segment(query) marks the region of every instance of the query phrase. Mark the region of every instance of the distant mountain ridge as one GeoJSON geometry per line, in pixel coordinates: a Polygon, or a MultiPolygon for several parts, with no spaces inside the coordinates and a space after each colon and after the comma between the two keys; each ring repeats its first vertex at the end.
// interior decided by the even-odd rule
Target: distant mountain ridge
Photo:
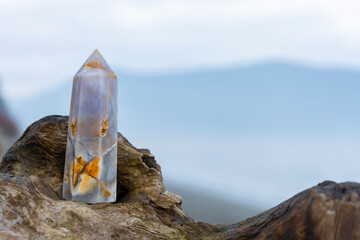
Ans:
{"type": "MultiPolygon", "coordinates": [[[[302,132],[337,132],[348,131],[360,133],[360,129],[355,122],[360,122],[360,114],[357,110],[358,93],[360,88],[360,72],[340,69],[315,69],[303,66],[281,63],[269,63],[244,67],[173,74],[144,75],[130,75],[116,70],[119,81],[119,129],[135,131],[139,126],[156,131],[163,130],[175,130],[190,132],[203,132],[209,129],[222,133],[255,134],[261,133],[302,132]],[[144,116],[148,120],[143,123],[144,116]]],[[[22,120],[22,128],[44,115],[53,114],[68,114],[69,109],[72,79],[70,75],[68,81],[61,86],[33,98],[12,103],[13,110],[22,120]]]]}
{"type": "Polygon", "coordinates": [[[10,114],[4,99],[2,95],[0,93],[0,162],[2,157],[5,153],[15,141],[19,134],[17,123],[15,122],[13,118],[10,114]]]}
{"type": "Polygon", "coordinates": [[[0,127],[6,134],[11,135],[17,135],[18,133],[18,129],[15,122],[14,121],[10,115],[4,99],[2,95],[0,95],[0,127]]]}
{"type": "Polygon", "coordinates": [[[214,224],[229,224],[246,219],[252,217],[261,212],[262,209],[257,209],[251,206],[247,203],[242,203],[234,201],[225,200],[220,197],[222,196],[215,196],[212,194],[201,191],[183,187],[183,186],[167,184],[166,187],[168,190],[182,197],[183,200],[182,207],[187,214],[191,217],[198,221],[208,222],[214,224]]]}

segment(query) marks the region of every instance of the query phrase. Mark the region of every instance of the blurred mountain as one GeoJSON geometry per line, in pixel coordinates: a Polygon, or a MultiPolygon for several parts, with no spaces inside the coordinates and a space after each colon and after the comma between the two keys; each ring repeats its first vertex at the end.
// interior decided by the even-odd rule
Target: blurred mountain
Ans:
{"type": "Polygon", "coordinates": [[[11,116],[6,106],[5,100],[3,98],[1,94],[0,96],[0,162],[2,157],[9,148],[15,141],[17,138],[19,134],[17,126],[15,122],[11,116]]]}
{"type": "Polygon", "coordinates": [[[241,221],[246,219],[252,217],[261,212],[261,210],[251,206],[247,203],[240,203],[236,201],[232,200],[227,200],[220,196],[216,196],[216,194],[212,193],[207,193],[200,189],[186,188],[177,184],[166,184],[166,189],[182,197],[183,201],[182,207],[187,214],[195,220],[215,224],[229,224],[241,221]]]}
{"type": "MultiPolygon", "coordinates": [[[[172,131],[194,133],[202,133],[210,131],[225,134],[290,133],[301,133],[336,132],[343,131],[360,133],[360,111],[356,111],[359,99],[360,80],[360,73],[355,71],[336,69],[319,69],[282,63],[269,63],[251,66],[229,69],[153,75],[132,75],[117,71],[119,82],[119,128],[123,131],[172,131]]],[[[11,103],[12,107],[20,120],[23,129],[32,122],[45,115],[54,114],[68,114],[70,102],[72,80],[70,75],[68,81],[63,85],[30,99],[25,99],[11,103]]]]}

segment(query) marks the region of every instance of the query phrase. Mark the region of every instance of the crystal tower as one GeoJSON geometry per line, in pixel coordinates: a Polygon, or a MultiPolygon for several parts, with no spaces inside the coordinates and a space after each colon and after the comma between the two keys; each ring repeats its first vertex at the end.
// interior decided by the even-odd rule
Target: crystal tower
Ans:
{"type": "Polygon", "coordinates": [[[69,200],[74,200],[89,203],[112,202],[116,201],[117,161],[117,87],[118,85],[116,76],[97,49],[96,49],[86,61],[74,77],[72,91],[67,142],[63,187],[63,198],[69,200]]]}

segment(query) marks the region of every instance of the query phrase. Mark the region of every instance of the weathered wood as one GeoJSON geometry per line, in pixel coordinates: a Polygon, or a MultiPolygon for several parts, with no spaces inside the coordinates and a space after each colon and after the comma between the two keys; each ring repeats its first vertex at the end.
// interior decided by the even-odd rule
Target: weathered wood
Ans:
{"type": "Polygon", "coordinates": [[[0,165],[0,226],[0,239],[229,239],[324,239],[328,240],[345,239],[360,239],[360,183],[336,183],[327,181],[300,193],[281,204],[252,218],[239,223],[228,225],[214,225],[198,222],[188,217],[181,208],[181,197],[166,191],[163,184],[160,166],[156,162],[149,150],[134,148],[120,133],[118,139],[118,190],[117,202],[112,204],[97,204],[91,205],[73,201],[65,201],[61,199],[62,178],[64,165],[67,127],[68,118],[63,116],[48,116],[31,125],[5,155],[0,165]]]}

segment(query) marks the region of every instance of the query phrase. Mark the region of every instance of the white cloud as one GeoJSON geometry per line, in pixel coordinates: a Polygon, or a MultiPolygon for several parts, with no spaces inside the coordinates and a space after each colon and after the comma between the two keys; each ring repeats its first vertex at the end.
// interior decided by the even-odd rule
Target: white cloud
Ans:
{"type": "Polygon", "coordinates": [[[121,25],[129,27],[144,27],[157,24],[165,25],[172,21],[192,22],[195,21],[230,21],[253,20],[262,21],[268,18],[276,18],[280,16],[287,16],[303,14],[309,14],[321,16],[330,20],[331,18],[339,27],[357,30],[360,28],[356,20],[360,20],[360,17],[358,13],[360,5],[358,1],[342,1],[341,4],[337,1],[314,0],[295,1],[275,0],[271,1],[261,0],[246,0],[240,1],[236,0],[214,1],[193,1],[173,0],[171,1],[151,1],[147,4],[139,4],[133,1],[123,1],[116,3],[113,9],[115,17],[121,25]]]}
{"type": "Polygon", "coordinates": [[[338,1],[334,0],[305,0],[301,1],[287,0],[217,0],[201,1],[177,0],[119,1],[81,0],[77,1],[63,0],[46,1],[42,0],[0,0],[0,73],[3,77],[6,97],[17,98],[34,93],[42,86],[46,88],[57,84],[61,81],[69,81],[72,75],[94,48],[98,48],[113,67],[135,70],[164,70],[230,65],[259,61],[276,58],[306,62],[310,64],[360,67],[360,24],[360,3],[353,0],[338,1]],[[23,95],[18,90],[27,85],[23,95]],[[27,84],[31,82],[38,84],[27,84]]]}
{"type": "Polygon", "coordinates": [[[285,1],[281,0],[273,1],[238,1],[234,0],[222,1],[184,1],[177,0],[173,1],[153,1],[153,4],[141,5],[137,4],[132,1],[125,1],[117,3],[114,9],[115,18],[123,25],[129,27],[144,27],[157,24],[165,25],[172,21],[190,22],[197,21],[225,21],[248,20],[252,20],[277,16],[287,14],[291,11],[310,11],[315,7],[308,1],[285,1]]]}
{"type": "Polygon", "coordinates": [[[44,2],[46,0],[0,0],[0,8],[20,8],[32,6],[40,4],[44,2]]]}

